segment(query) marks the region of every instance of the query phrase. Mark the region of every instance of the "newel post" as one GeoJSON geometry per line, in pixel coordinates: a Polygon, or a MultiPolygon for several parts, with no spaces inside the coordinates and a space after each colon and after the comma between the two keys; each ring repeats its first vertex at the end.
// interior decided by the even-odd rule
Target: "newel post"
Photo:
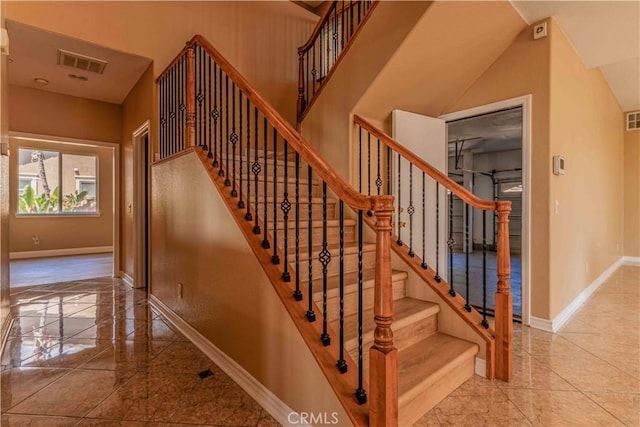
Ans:
{"type": "Polygon", "coordinates": [[[195,128],[196,124],[195,103],[195,80],[194,57],[194,42],[188,42],[186,51],[187,59],[186,106],[186,118],[185,139],[185,149],[190,147],[195,146],[195,128]]]}
{"type": "Polygon", "coordinates": [[[298,93],[297,106],[297,117],[299,121],[306,107],[306,103],[304,97],[305,86],[304,83],[304,52],[300,51],[298,52],[299,60],[298,93]]]}
{"type": "Polygon", "coordinates": [[[512,321],[513,315],[512,310],[512,296],[510,292],[510,256],[509,233],[509,214],[511,211],[511,202],[505,201],[497,201],[498,218],[497,247],[497,272],[498,278],[497,291],[495,297],[495,330],[496,338],[495,342],[496,358],[496,377],[501,380],[507,381],[511,380],[513,367],[512,364],[512,321]]]}
{"type": "Polygon", "coordinates": [[[374,298],[374,318],[376,325],[373,345],[370,350],[370,394],[369,419],[371,427],[394,427],[398,425],[398,350],[394,347],[393,334],[391,327],[393,318],[392,270],[391,263],[391,223],[393,208],[393,196],[377,196],[374,209],[376,220],[375,230],[376,234],[376,264],[374,298]]]}

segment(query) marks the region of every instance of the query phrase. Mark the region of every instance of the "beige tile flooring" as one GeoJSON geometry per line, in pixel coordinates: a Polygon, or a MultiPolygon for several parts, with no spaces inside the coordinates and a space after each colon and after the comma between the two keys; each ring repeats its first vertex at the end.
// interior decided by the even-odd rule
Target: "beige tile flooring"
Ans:
{"type": "MultiPolygon", "coordinates": [[[[107,426],[254,425],[266,426],[278,424],[227,376],[148,306],[143,292],[128,289],[116,279],[96,279],[27,289],[12,296],[14,315],[18,317],[2,359],[2,381],[1,392],[2,426],[107,426]],[[197,374],[208,370],[214,374],[201,379],[197,374]]],[[[514,379],[508,383],[473,377],[419,421],[416,426],[640,426],[640,266],[623,266],[600,288],[557,335],[516,325],[514,331],[514,379]]]]}
{"type": "Polygon", "coordinates": [[[491,381],[475,376],[439,404],[419,421],[415,426],[556,426],[560,427],[605,426],[640,426],[640,266],[622,265],[557,334],[553,334],[514,324],[514,378],[509,382],[491,381]]]}
{"type": "Polygon", "coordinates": [[[2,411],[1,427],[28,426],[89,426],[112,427],[220,425],[231,426],[266,426],[279,425],[260,406],[200,351],[166,323],[149,306],[144,292],[130,289],[117,279],[104,278],[40,286],[12,293],[12,309],[15,320],[2,359],[0,407],[2,411]]]}
{"type": "Polygon", "coordinates": [[[42,258],[10,260],[10,288],[17,288],[38,285],[44,285],[52,283],[51,277],[55,277],[55,282],[64,282],[90,279],[100,277],[111,277],[113,273],[113,253],[107,253],[65,256],[42,258]]]}

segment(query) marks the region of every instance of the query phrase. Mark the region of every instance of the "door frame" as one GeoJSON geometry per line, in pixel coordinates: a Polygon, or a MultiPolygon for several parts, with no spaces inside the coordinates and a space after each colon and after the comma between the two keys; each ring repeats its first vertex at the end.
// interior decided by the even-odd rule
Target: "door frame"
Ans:
{"type": "Polygon", "coordinates": [[[522,230],[521,253],[522,321],[524,325],[530,325],[531,281],[531,189],[531,133],[532,95],[530,94],[446,114],[438,117],[446,121],[450,121],[515,107],[522,107],[522,179],[524,191],[522,197],[522,230]]]}
{"type": "Polygon", "coordinates": [[[147,276],[149,260],[147,256],[149,251],[145,251],[145,243],[149,240],[147,223],[148,219],[145,216],[145,210],[140,208],[146,204],[150,206],[148,189],[149,189],[148,179],[145,187],[144,183],[144,174],[146,171],[149,178],[148,169],[153,161],[150,138],[150,120],[147,120],[132,133],[133,155],[133,223],[134,245],[134,271],[133,284],[135,288],[148,288],[149,278],[147,276]],[[144,154],[144,140],[146,136],[147,154],[145,159],[144,154]]]}

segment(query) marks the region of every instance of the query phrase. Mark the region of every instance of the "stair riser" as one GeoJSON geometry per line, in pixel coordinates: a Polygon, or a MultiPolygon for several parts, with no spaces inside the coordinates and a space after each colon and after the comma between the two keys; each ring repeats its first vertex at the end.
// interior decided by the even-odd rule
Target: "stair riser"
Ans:
{"type": "MultiPolygon", "coordinates": [[[[277,182],[277,200],[282,201],[285,187],[285,182],[277,182]]],[[[288,192],[290,201],[295,200],[295,187],[293,182],[289,182],[287,190],[288,192]]],[[[315,181],[312,185],[312,196],[317,197],[321,196],[321,188],[315,181]]],[[[274,193],[273,186],[273,181],[269,180],[267,182],[267,197],[273,197],[274,193]]],[[[264,196],[264,181],[260,180],[258,182],[258,195],[260,199],[264,196]]],[[[306,197],[308,194],[308,187],[306,183],[300,185],[300,195],[306,197]]],[[[243,181],[236,181],[236,187],[239,192],[239,184],[242,183],[242,189],[243,193],[246,193],[247,186],[246,185],[246,181],[242,180],[243,181]]],[[[252,199],[254,199],[255,193],[255,181],[251,180],[250,194],[252,199]]]]}
{"type": "MultiPolygon", "coordinates": [[[[354,272],[358,270],[358,258],[357,253],[353,253],[344,255],[344,269],[345,273],[354,272]]],[[[327,266],[327,272],[330,276],[339,274],[340,266],[339,257],[336,250],[335,256],[332,254],[331,262],[327,266]]],[[[362,261],[363,269],[375,268],[375,254],[374,250],[369,252],[364,252],[362,261]]],[[[318,259],[314,259],[312,266],[314,279],[322,278],[322,266],[318,259]]],[[[300,262],[300,271],[301,279],[306,280],[308,277],[308,268],[309,262],[306,260],[300,262]]],[[[289,260],[294,263],[296,258],[294,257],[289,260]]]]}
{"type": "MultiPolygon", "coordinates": [[[[313,204],[312,209],[312,216],[314,220],[322,220],[323,216],[322,208],[322,204],[313,204]]],[[[333,219],[337,218],[336,205],[327,203],[327,219],[333,219]]],[[[301,203],[300,208],[300,218],[301,222],[308,220],[308,205],[305,203],[301,203]]],[[[288,214],[289,225],[294,224],[296,214],[295,211],[295,204],[292,203],[291,209],[288,214]]],[[[277,216],[278,220],[284,220],[284,213],[281,208],[282,197],[279,197],[279,200],[277,204],[277,216]]],[[[273,218],[273,204],[268,202],[267,207],[270,218],[273,218]]],[[[258,206],[260,213],[264,207],[263,203],[259,201],[258,206]]],[[[252,200],[252,209],[255,206],[252,200]]]]}
{"type": "MultiPolygon", "coordinates": [[[[335,226],[327,226],[327,240],[328,244],[335,244],[339,243],[339,227],[335,226]]],[[[288,236],[289,254],[294,253],[295,249],[295,222],[290,220],[289,225],[288,236]]],[[[355,225],[344,226],[344,242],[347,244],[355,241],[355,225]]],[[[315,227],[312,232],[312,237],[313,245],[321,245],[322,243],[323,232],[321,227],[315,227]]],[[[299,237],[300,245],[308,246],[308,235],[307,228],[300,228],[299,237]]],[[[279,229],[277,239],[279,248],[283,248],[284,240],[284,229],[279,229]]],[[[273,230],[273,224],[271,219],[268,230],[271,234],[273,230]]],[[[336,249],[335,257],[332,255],[332,259],[337,258],[339,253],[336,249]]],[[[304,250],[306,253],[306,249],[301,249],[301,254],[304,250]]]]}
{"type": "MultiPolygon", "coordinates": [[[[432,335],[437,332],[437,314],[412,322],[400,328],[394,328],[392,323],[392,328],[394,336],[394,346],[400,351],[415,343],[432,335]]],[[[363,336],[363,348],[367,350],[366,358],[368,356],[368,350],[373,344],[373,335],[368,336],[363,336]]],[[[357,357],[357,344],[355,343],[345,348],[353,357],[357,357]]]]}
{"type": "MultiPolygon", "coordinates": [[[[289,178],[295,178],[295,159],[290,159],[287,166],[287,174],[289,178]]],[[[269,160],[266,165],[259,158],[258,162],[261,166],[263,172],[265,167],[267,168],[269,175],[273,175],[273,163],[269,160]]],[[[277,176],[284,176],[285,169],[283,160],[278,160],[276,171],[277,176]]],[[[306,179],[307,175],[307,167],[301,164],[300,166],[299,179],[306,179]]],[[[247,164],[246,159],[242,159],[243,174],[246,178],[247,168],[247,164]]],[[[240,164],[238,160],[236,160],[236,169],[239,173],[240,164]]],[[[255,159],[250,159],[249,167],[250,169],[255,159]]],[[[251,174],[252,178],[254,176],[251,174]]]]}
{"type": "MultiPolygon", "coordinates": [[[[357,287],[350,287],[350,292],[344,295],[344,315],[346,316],[357,312],[358,304],[358,298],[357,287]]],[[[339,295],[327,299],[327,318],[329,322],[339,319],[339,304],[340,300],[339,295]]],[[[393,282],[393,299],[396,300],[406,296],[405,284],[405,280],[401,279],[393,282]]],[[[374,299],[374,288],[372,287],[363,290],[363,309],[366,310],[373,307],[374,299]]],[[[322,294],[316,294],[315,299],[316,304],[320,307],[322,307],[322,294]]],[[[317,293],[318,289],[315,290],[317,293]]]]}

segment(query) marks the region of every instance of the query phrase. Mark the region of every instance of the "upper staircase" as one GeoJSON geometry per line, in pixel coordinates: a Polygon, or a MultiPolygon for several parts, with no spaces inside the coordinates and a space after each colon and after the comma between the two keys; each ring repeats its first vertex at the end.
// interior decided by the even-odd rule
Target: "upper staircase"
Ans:
{"type": "MultiPolygon", "coordinates": [[[[485,344],[488,377],[509,380],[511,373],[511,315],[509,287],[508,203],[480,200],[357,116],[356,124],[386,148],[386,158],[378,147],[377,170],[377,194],[363,194],[352,187],[316,153],[308,142],[261,97],[246,79],[206,40],[196,35],[157,80],[159,93],[160,139],[159,152],[163,162],[189,151],[195,151],[240,228],[349,417],[355,425],[394,426],[412,424],[474,373],[478,344],[443,332],[439,320],[442,304],[460,316],[485,344]],[[498,287],[495,330],[489,327],[485,312],[481,315],[453,290],[442,276],[402,242],[392,224],[395,211],[390,183],[392,154],[401,157],[442,189],[454,193],[474,209],[499,212],[498,287]],[[433,302],[414,297],[406,290],[409,278],[416,275],[438,295],[433,302]],[[403,262],[401,268],[392,268],[392,254],[403,262]]],[[[375,2],[334,2],[325,14],[341,32],[343,20],[363,4],[370,13],[375,2]]],[[[437,221],[445,219],[445,210],[434,213],[437,221]]],[[[299,114],[308,106],[307,98],[299,108],[299,114]]]]}

